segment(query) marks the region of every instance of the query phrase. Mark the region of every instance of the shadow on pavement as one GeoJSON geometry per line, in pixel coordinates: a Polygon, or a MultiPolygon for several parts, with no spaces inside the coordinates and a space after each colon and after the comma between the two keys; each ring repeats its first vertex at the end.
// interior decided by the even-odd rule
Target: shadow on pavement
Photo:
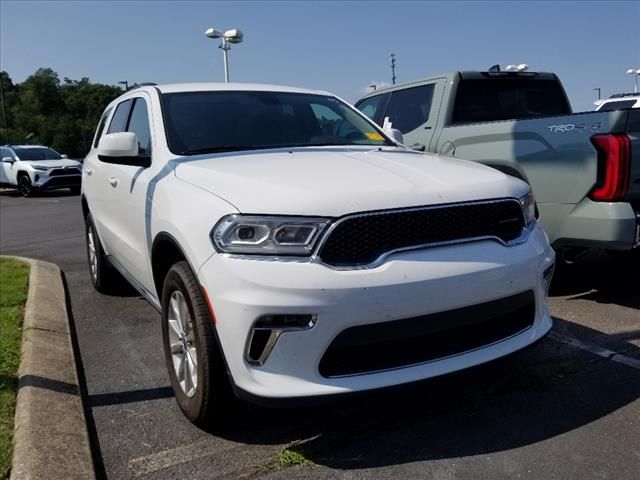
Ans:
{"type": "Polygon", "coordinates": [[[572,265],[563,264],[558,266],[550,291],[550,296],[572,296],[576,299],[584,299],[606,304],[615,304],[631,308],[640,309],[640,282],[639,278],[640,266],[640,249],[629,252],[609,253],[601,251],[591,251],[572,265]]]}
{"type": "MultiPolygon", "coordinates": [[[[290,448],[317,464],[339,469],[359,469],[445,458],[454,458],[508,450],[536,443],[577,429],[609,414],[640,398],[640,373],[637,369],[607,360],[546,338],[535,346],[493,363],[462,372],[394,390],[367,394],[320,407],[295,409],[274,409],[252,408],[244,426],[232,432],[214,432],[219,436],[232,441],[254,444],[294,443],[290,448]]],[[[555,319],[557,326],[569,323],[561,319],[555,319]]],[[[627,349],[640,350],[627,343],[627,349]]]]}

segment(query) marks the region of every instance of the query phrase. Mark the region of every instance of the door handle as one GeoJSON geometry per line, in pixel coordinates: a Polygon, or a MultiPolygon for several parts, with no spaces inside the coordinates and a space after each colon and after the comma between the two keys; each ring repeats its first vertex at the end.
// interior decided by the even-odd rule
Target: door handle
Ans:
{"type": "Polygon", "coordinates": [[[108,180],[111,186],[115,188],[118,185],[119,181],[117,178],[112,176],[113,177],[109,177],[108,180]]]}
{"type": "Polygon", "coordinates": [[[92,175],[93,171],[92,169],[88,168],[84,170],[86,171],[86,172],[88,176],[92,175]]]}

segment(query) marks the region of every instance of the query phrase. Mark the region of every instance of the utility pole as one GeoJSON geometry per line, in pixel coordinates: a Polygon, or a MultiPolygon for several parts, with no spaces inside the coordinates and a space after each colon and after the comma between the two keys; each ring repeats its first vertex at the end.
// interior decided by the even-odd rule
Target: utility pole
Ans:
{"type": "Polygon", "coordinates": [[[5,142],[7,145],[9,144],[8,127],[6,115],[5,102],[1,71],[0,73],[0,98],[2,105],[2,111],[3,119],[5,134],[5,142]]]}
{"type": "Polygon", "coordinates": [[[593,88],[595,89],[593,90],[598,92],[598,100],[602,99],[601,98],[601,88],[593,88]]]}
{"type": "Polygon", "coordinates": [[[390,55],[390,64],[392,72],[392,84],[394,84],[395,86],[396,80],[395,68],[396,62],[396,58],[395,53],[392,52],[390,55]]]}

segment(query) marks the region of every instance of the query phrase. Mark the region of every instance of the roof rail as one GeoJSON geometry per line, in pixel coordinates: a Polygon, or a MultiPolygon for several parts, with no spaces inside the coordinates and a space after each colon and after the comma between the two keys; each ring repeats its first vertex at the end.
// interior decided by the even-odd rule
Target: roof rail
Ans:
{"type": "Polygon", "coordinates": [[[141,87],[148,86],[155,86],[158,84],[154,82],[143,82],[138,84],[137,84],[128,89],[128,91],[130,91],[141,87]]]}
{"type": "Polygon", "coordinates": [[[608,97],[610,98],[620,98],[629,97],[640,96],[640,92],[635,92],[637,93],[623,93],[613,94],[608,97]]]}

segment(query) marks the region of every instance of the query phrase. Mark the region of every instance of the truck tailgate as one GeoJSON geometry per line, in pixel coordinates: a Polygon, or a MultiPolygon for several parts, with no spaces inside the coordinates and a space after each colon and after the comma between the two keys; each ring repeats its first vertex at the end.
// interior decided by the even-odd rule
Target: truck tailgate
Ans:
{"type": "Polygon", "coordinates": [[[640,109],[632,109],[626,111],[628,118],[625,130],[631,142],[631,157],[630,176],[629,187],[626,199],[631,200],[640,201],[640,109]]]}
{"type": "Polygon", "coordinates": [[[541,118],[449,126],[442,129],[437,148],[440,153],[454,152],[456,157],[509,168],[510,166],[523,174],[532,186],[538,202],[575,204],[583,200],[593,188],[596,182],[598,172],[597,151],[589,139],[596,134],[625,132],[630,126],[635,133],[629,133],[632,140],[633,170],[629,195],[636,195],[640,188],[640,147],[638,141],[640,118],[634,114],[632,123],[628,111],[607,111],[603,112],[590,112],[541,118]]]}

